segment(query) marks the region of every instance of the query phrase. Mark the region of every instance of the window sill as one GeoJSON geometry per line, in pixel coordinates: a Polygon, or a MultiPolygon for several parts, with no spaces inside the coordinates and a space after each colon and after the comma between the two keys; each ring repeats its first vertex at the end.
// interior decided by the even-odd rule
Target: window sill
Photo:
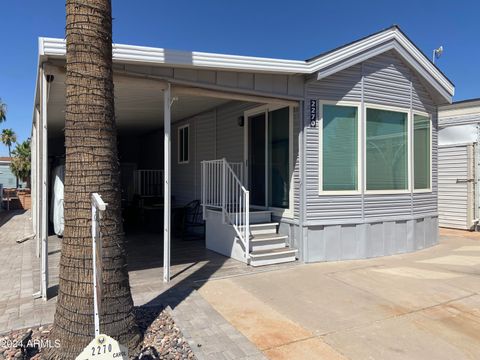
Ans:
{"type": "Polygon", "coordinates": [[[340,191],[321,191],[317,194],[320,196],[342,196],[342,195],[346,196],[351,195],[349,196],[356,195],[361,195],[361,192],[359,191],[354,191],[348,190],[342,191],[338,190],[340,191]]]}
{"type": "Polygon", "coordinates": [[[365,191],[365,195],[391,195],[406,194],[410,194],[411,192],[412,191],[407,189],[405,190],[367,190],[365,191]]]}

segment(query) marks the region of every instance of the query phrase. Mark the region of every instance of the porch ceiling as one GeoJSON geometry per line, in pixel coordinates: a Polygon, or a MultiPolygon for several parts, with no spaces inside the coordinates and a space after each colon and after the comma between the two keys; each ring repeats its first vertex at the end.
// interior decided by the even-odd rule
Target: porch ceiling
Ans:
{"type": "MultiPolygon", "coordinates": [[[[163,127],[163,92],[159,82],[149,79],[144,79],[115,75],[114,79],[115,93],[115,109],[118,132],[123,133],[145,133],[163,127]]],[[[65,108],[65,75],[58,72],[50,86],[48,101],[48,124],[50,137],[58,137],[63,135],[65,108]]],[[[177,121],[214,108],[232,100],[226,99],[186,94],[180,94],[172,109],[172,121],[177,121]]]]}

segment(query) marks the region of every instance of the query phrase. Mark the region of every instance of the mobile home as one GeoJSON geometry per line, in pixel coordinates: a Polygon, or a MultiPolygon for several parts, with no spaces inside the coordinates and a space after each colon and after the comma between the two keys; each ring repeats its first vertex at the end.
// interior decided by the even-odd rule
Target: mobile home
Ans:
{"type": "MultiPolygon", "coordinates": [[[[438,240],[437,171],[438,106],[451,103],[455,86],[396,25],[308,60],[288,60],[196,52],[173,51],[159,48],[114,44],[113,50],[116,115],[125,204],[140,196],[155,196],[161,199],[162,235],[165,246],[164,256],[165,280],[169,279],[169,246],[175,209],[196,200],[206,224],[206,247],[254,266],[290,261],[309,262],[365,258],[414,251],[436,244],[438,240]]],[[[40,38],[37,87],[32,135],[34,139],[34,190],[38,199],[35,213],[38,238],[46,248],[47,236],[48,168],[64,156],[65,60],[65,43],[63,39],[40,38]]],[[[155,213],[154,203],[144,208],[155,213]]]]}

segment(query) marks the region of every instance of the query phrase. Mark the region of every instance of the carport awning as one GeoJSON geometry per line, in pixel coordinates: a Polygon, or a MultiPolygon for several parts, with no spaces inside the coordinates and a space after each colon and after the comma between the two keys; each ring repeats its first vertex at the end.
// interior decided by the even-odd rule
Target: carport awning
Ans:
{"type": "MultiPolygon", "coordinates": [[[[228,90],[189,84],[174,80],[134,73],[116,71],[114,75],[115,97],[115,109],[118,132],[145,133],[164,127],[164,99],[162,93],[171,83],[171,95],[175,100],[175,105],[171,109],[172,122],[178,121],[215,108],[230,101],[242,101],[262,104],[273,103],[280,103],[288,105],[298,105],[298,100],[249,93],[241,90],[228,90]]],[[[65,109],[65,72],[63,66],[49,65],[47,72],[54,75],[54,80],[48,86],[48,117],[49,137],[59,137],[63,136],[65,109]]]]}

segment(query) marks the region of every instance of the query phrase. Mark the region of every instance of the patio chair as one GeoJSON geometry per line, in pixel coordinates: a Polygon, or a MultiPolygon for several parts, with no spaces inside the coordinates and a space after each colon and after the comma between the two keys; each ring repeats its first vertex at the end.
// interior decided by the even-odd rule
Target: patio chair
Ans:
{"type": "Polygon", "coordinates": [[[201,205],[199,200],[194,200],[189,203],[183,207],[182,213],[182,232],[181,236],[182,240],[205,239],[205,223],[202,216],[202,210],[201,205]],[[201,227],[201,232],[195,231],[193,230],[201,227]],[[188,239],[185,236],[190,235],[188,239]]]}

